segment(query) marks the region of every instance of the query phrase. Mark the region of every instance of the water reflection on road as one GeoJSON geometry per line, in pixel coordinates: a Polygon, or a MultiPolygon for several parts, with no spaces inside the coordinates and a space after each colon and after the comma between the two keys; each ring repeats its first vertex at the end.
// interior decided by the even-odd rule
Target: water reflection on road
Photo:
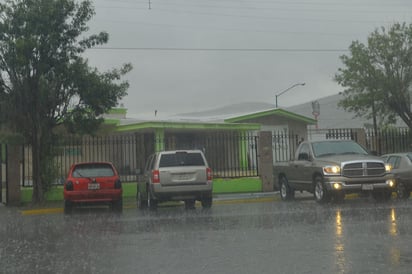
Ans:
{"type": "Polygon", "coordinates": [[[105,210],[95,209],[77,210],[71,217],[58,214],[23,216],[16,211],[0,207],[0,273],[190,273],[409,273],[412,266],[410,246],[412,235],[412,201],[404,202],[375,203],[367,199],[349,200],[342,204],[317,205],[312,199],[300,199],[292,202],[277,202],[226,204],[214,205],[211,210],[186,210],[182,207],[161,207],[156,212],[128,209],[120,216],[105,210]]]}
{"type": "Polygon", "coordinates": [[[405,244],[405,240],[409,240],[412,236],[409,230],[411,224],[409,214],[410,208],[409,204],[393,202],[389,204],[376,204],[371,207],[371,205],[357,203],[350,205],[346,204],[335,209],[335,222],[334,249],[337,273],[348,273],[359,272],[359,269],[368,269],[368,271],[376,273],[385,273],[386,271],[400,273],[409,273],[408,267],[412,266],[410,257],[411,253],[405,244]],[[402,223],[400,223],[398,215],[402,217],[402,223]],[[403,232],[401,234],[398,228],[402,228],[403,232]]]}

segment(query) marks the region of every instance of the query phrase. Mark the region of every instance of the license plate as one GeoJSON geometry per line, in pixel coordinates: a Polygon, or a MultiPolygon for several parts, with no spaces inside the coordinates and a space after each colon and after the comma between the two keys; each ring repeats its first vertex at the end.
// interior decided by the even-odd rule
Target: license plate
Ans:
{"type": "Polygon", "coordinates": [[[373,185],[369,184],[363,184],[362,186],[362,190],[373,190],[373,185]]]}
{"type": "Polygon", "coordinates": [[[91,190],[96,190],[100,189],[100,184],[96,183],[89,183],[88,185],[88,189],[91,190]]]}
{"type": "Polygon", "coordinates": [[[190,179],[190,175],[188,174],[180,174],[179,177],[180,180],[186,180],[190,179]]]}

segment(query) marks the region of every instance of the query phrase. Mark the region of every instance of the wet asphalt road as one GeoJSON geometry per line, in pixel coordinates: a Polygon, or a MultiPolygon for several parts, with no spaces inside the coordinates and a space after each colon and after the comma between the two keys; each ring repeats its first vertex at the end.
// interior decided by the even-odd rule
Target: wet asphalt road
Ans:
{"type": "Polygon", "coordinates": [[[117,215],[105,209],[82,209],[69,216],[58,213],[23,216],[18,209],[0,207],[0,273],[412,273],[412,200],[405,202],[391,201],[387,203],[376,203],[368,198],[357,198],[338,205],[318,205],[311,199],[301,198],[292,202],[271,201],[247,203],[220,203],[205,211],[198,207],[194,210],[186,210],[182,207],[160,207],[157,212],[141,211],[133,208],[125,209],[122,215],[117,215]]]}

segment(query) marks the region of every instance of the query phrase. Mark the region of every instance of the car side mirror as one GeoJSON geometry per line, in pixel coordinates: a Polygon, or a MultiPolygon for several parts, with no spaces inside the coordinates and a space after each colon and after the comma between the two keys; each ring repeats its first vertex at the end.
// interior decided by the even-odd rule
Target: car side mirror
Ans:
{"type": "Polygon", "coordinates": [[[309,154],[307,153],[299,153],[298,157],[298,161],[299,160],[309,161],[310,157],[309,159],[309,154]]]}

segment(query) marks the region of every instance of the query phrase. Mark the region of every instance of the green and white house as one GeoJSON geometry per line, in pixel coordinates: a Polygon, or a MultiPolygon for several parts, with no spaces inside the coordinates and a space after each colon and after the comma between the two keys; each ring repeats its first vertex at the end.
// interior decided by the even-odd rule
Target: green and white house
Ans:
{"type": "MultiPolygon", "coordinates": [[[[223,152],[232,155],[231,164],[243,166],[251,163],[251,159],[248,159],[248,153],[250,150],[250,138],[257,136],[260,131],[270,131],[275,137],[279,134],[288,135],[292,132],[300,139],[307,139],[307,131],[308,125],[315,125],[317,120],[294,113],[279,108],[248,112],[227,113],[223,114],[206,113],[199,115],[178,115],[166,117],[159,117],[155,115],[151,117],[141,118],[127,118],[127,109],[117,109],[105,116],[106,121],[116,124],[114,129],[116,134],[139,134],[144,141],[146,154],[161,150],[194,148],[205,149],[207,146],[209,153],[209,158],[213,161],[217,161],[223,152]],[[236,138],[228,139],[222,140],[222,137],[236,136],[236,138]]],[[[279,147],[279,138],[274,138],[273,145],[279,147]]],[[[274,155],[278,160],[279,156],[274,155]]],[[[288,151],[288,146],[284,147],[288,151]]]]}

